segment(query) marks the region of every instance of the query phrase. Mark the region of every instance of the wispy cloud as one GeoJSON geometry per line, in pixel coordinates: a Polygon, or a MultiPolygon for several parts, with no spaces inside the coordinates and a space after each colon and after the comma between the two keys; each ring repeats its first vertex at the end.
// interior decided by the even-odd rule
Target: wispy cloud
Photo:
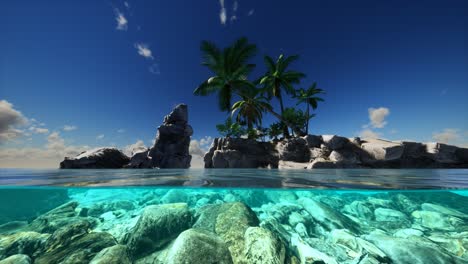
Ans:
{"type": "Polygon", "coordinates": [[[123,152],[128,156],[133,156],[134,153],[144,150],[148,149],[147,148],[143,141],[139,139],[133,144],[128,145],[123,148],[123,152]]]}
{"type": "Polygon", "coordinates": [[[381,133],[376,132],[370,129],[365,129],[360,132],[359,136],[363,138],[371,138],[376,139],[381,137],[382,136],[381,133]]]}
{"type": "Polygon", "coordinates": [[[238,1],[234,1],[233,3],[232,12],[233,13],[230,18],[230,22],[232,23],[237,20],[237,15],[236,15],[238,7],[238,1]]]}
{"type": "Polygon", "coordinates": [[[442,131],[434,132],[432,136],[433,140],[440,143],[447,143],[445,144],[451,143],[453,144],[457,142],[461,137],[458,129],[447,128],[442,131]]]}
{"type": "Polygon", "coordinates": [[[130,6],[128,2],[126,1],[124,1],[124,4],[126,8],[129,8],[130,6]]]}
{"type": "Polygon", "coordinates": [[[371,123],[370,124],[375,128],[383,128],[387,123],[385,120],[386,117],[390,114],[390,110],[388,108],[384,107],[380,107],[378,108],[370,108],[368,109],[369,117],[371,123]]]}
{"type": "Polygon", "coordinates": [[[153,74],[158,75],[160,74],[160,71],[159,64],[155,63],[148,67],[149,72],[153,74]]]}
{"type": "Polygon", "coordinates": [[[226,24],[227,16],[226,9],[224,4],[224,0],[220,0],[219,3],[220,1],[221,10],[220,8],[219,16],[221,24],[224,25],[226,24]]]}
{"type": "Polygon", "coordinates": [[[152,56],[152,52],[148,46],[148,45],[141,43],[135,43],[135,45],[134,45],[138,52],[138,54],[148,59],[154,60],[153,59],[155,58],[152,56]]]}
{"type": "Polygon", "coordinates": [[[65,132],[76,130],[78,129],[78,127],[73,125],[66,125],[63,127],[63,131],[67,131],[65,132]]]}
{"type": "Polygon", "coordinates": [[[115,15],[115,19],[117,23],[116,29],[126,31],[128,28],[128,21],[122,12],[118,11],[120,10],[116,8],[114,10],[115,15]]]}
{"type": "Polygon", "coordinates": [[[101,134],[97,136],[96,139],[100,140],[104,138],[106,136],[103,134],[101,134]]]}
{"type": "Polygon", "coordinates": [[[255,10],[256,9],[252,9],[248,11],[250,12],[247,13],[247,16],[252,16],[254,14],[255,10]]]}
{"type": "Polygon", "coordinates": [[[117,133],[125,133],[126,130],[124,129],[119,129],[118,128],[117,133]]]}
{"type": "Polygon", "coordinates": [[[32,133],[39,134],[48,134],[49,132],[50,131],[46,128],[39,127],[33,126],[32,125],[29,129],[32,133]]]}

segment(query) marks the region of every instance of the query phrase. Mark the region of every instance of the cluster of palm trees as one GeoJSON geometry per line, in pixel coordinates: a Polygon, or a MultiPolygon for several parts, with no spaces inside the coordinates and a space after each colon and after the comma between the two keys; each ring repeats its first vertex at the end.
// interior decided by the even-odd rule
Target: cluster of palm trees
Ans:
{"type": "Polygon", "coordinates": [[[291,64],[300,57],[296,55],[286,57],[282,54],[275,60],[269,56],[265,56],[264,59],[267,70],[263,76],[253,81],[249,81],[248,77],[256,65],[248,62],[258,53],[255,45],[248,42],[247,38],[239,38],[232,45],[220,50],[215,44],[204,40],[201,44],[201,49],[203,56],[202,64],[210,69],[214,75],[206,80],[195,89],[194,95],[204,96],[216,93],[220,110],[229,112],[230,116],[225,124],[218,125],[218,130],[228,136],[239,136],[245,133],[249,138],[253,138],[262,133],[266,133],[272,138],[277,138],[281,133],[285,137],[291,137],[289,129],[297,136],[308,135],[309,121],[314,115],[310,115],[310,109],[316,109],[319,102],[324,100],[318,96],[323,93],[323,89],[317,88],[316,82],[307,89],[295,89],[293,85],[298,85],[306,74],[288,69],[291,64]],[[297,105],[306,103],[306,111],[294,108],[286,108],[283,101],[285,94],[297,99],[297,105]],[[262,121],[265,113],[269,113],[278,119],[278,123],[274,123],[267,129],[262,128],[262,121]],[[274,110],[270,102],[273,97],[279,101],[280,110],[279,114],[274,110]],[[239,100],[232,103],[234,97],[239,100]],[[235,122],[230,119],[235,116],[235,122]],[[243,130],[246,125],[247,129],[243,130]]]}

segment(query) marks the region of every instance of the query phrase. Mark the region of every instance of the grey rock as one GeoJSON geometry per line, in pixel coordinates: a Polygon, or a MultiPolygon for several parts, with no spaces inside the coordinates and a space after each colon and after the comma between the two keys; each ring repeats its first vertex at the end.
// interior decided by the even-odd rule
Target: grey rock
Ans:
{"type": "Polygon", "coordinates": [[[344,212],[359,218],[363,218],[364,219],[369,220],[373,219],[374,214],[373,214],[372,210],[368,207],[366,203],[361,201],[354,201],[350,204],[345,205],[343,210],[344,212]]]}
{"type": "Polygon", "coordinates": [[[331,150],[337,150],[342,148],[345,147],[346,144],[349,143],[349,139],[344,137],[342,137],[335,135],[323,135],[322,138],[324,143],[323,144],[329,148],[331,150]]]}
{"type": "Polygon", "coordinates": [[[440,143],[427,143],[426,146],[426,150],[435,161],[441,163],[458,163],[460,162],[456,154],[458,148],[454,146],[449,145],[440,143]]]}
{"type": "Polygon", "coordinates": [[[20,254],[24,254],[30,256],[35,256],[39,253],[43,251],[46,242],[49,236],[48,234],[42,234],[35,232],[20,232],[5,236],[0,236],[0,259],[2,259],[13,255],[20,254]]]}
{"type": "Polygon", "coordinates": [[[397,160],[401,158],[403,154],[404,149],[404,145],[401,143],[397,143],[389,141],[377,139],[368,139],[363,143],[361,145],[362,149],[368,153],[374,160],[381,161],[388,161],[397,160]]]}
{"type": "Polygon", "coordinates": [[[244,263],[260,263],[279,264],[283,264],[285,261],[285,248],[282,242],[269,230],[259,227],[249,227],[245,232],[244,259],[244,263]]]}
{"type": "Polygon", "coordinates": [[[15,254],[17,255],[13,255],[5,259],[1,260],[0,259],[0,264],[29,264],[31,263],[31,259],[29,256],[22,254],[15,254]]]}
{"type": "Polygon", "coordinates": [[[130,264],[132,263],[128,254],[126,246],[122,245],[116,245],[109,247],[105,248],[95,255],[95,257],[91,260],[89,264],[106,264],[113,263],[126,264],[130,264]]]}
{"type": "Polygon", "coordinates": [[[336,162],[348,164],[359,164],[360,162],[359,156],[353,151],[349,149],[342,149],[340,150],[336,150],[332,151],[329,157],[329,161],[336,162]]]}
{"type": "Polygon", "coordinates": [[[188,229],[180,234],[170,248],[167,254],[166,262],[164,263],[171,264],[202,263],[211,263],[228,264],[233,263],[232,260],[229,249],[224,241],[216,235],[207,231],[198,229],[188,229]]]}
{"type": "Polygon", "coordinates": [[[396,210],[385,208],[378,208],[374,211],[375,219],[376,221],[383,222],[407,222],[408,220],[407,216],[404,214],[396,210]]]}
{"type": "Polygon", "coordinates": [[[308,148],[319,148],[320,146],[323,142],[322,136],[316,135],[307,135],[302,138],[305,140],[306,140],[308,148]]]}
{"type": "Polygon", "coordinates": [[[119,150],[115,148],[110,148],[106,147],[104,148],[99,148],[90,150],[83,152],[77,156],[72,158],[66,157],[60,164],[60,169],[102,169],[121,168],[131,160],[126,155],[119,150]]]}
{"type": "Polygon", "coordinates": [[[145,207],[143,212],[134,228],[127,234],[123,241],[127,245],[129,252],[134,259],[147,255],[154,251],[162,248],[183,231],[187,229],[191,226],[191,214],[186,203],[177,203],[173,204],[153,205],[145,207]]]}
{"type": "Polygon", "coordinates": [[[301,138],[292,138],[288,139],[280,140],[276,146],[277,152],[278,150],[280,160],[287,161],[302,162],[306,162],[310,160],[310,153],[308,143],[305,139],[301,138]]]}
{"type": "Polygon", "coordinates": [[[158,131],[154,146],[149,151],[148,156],[151,160],[151,167],[168,168],[186,168],[190,167],[191,157],[189,154],[190,137],[193,133],[193,129],[188,123],[188,107],[184,104],[178,104],[170,114],[165,117],[162,125],[158,127],[158,131]]]}
{"type": "Polygon", "coordinates": [[[152,161],[151,157],[148,156],[149,150],[147,149],[145,150],[141,150],[137,152],[133,153],[132,158],[131,156],[130,161],[126,166],[125,164],[125,168],[150,168],[152,165],[152,161]]]}

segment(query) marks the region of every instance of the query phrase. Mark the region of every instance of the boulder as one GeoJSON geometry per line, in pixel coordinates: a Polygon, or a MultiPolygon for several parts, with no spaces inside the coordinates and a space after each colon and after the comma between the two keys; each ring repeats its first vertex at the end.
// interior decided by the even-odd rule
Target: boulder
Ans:
{"type": "Polygon", "coordinates": [[[180,234],[171,246],[167,254],[167,257],[164,263],[171,264],[200,263],[208,263],[229,264],[233,263],[229,250],[225,242],[215,234],[201,229],[188,229],[180,234]]]}
{"type": "Polygon", "coordinates": [[[104,264],[113,263],[126,264],[130,264],[132,263],[129,257],[126,246],[122,245],[116,245],[109,247],[105,248],[95,255],[95,257],[91,260],[89,264],[104,264]]]}
{"type": "Polygon", "coordinates": [[[342,149],[338,150],[334,150],[330,153],[329,160],[333,162],[335,162],[347,164],[359,164],[360,160],[358,154],[353,151],[350,149],[342,149]]]}
{"type": "Polygon", "coordinates": [[[103,148],[98,148],[86,151],[73,158],[66,157],[60,164],[60,169],[106,169],[121,168],[131,160],[126,155],[116,148],[111,148],[105,147],[103,148]]]}
{"type": "Polygon", "coordinates": [[[303,137],[302,138],[306,141],[308,149],[309,148],[319,148],[320,146],[323,142],[322,136],[316,135],[307,135],[303,137]]]}
{"type": "Polygon", "coordinates": [[[148,156],[151,160],[151,167],[166,168],[189,168],[192,156],[189,153],[190,138],[193,133],[193,129],[188,123],[188,108],[186,104],[178,104],[170,114],[165,117],[162,125],[158,127],[158,130],[154,145],[148,152],[148,156]]]}
{"type": "Polygon", "coordinates": [[[307,141],[303,138],[291,138],[280,141],[277,143],[276,148],[279,154],[279,159],[285,161],[302,162],[306,162],[310,160],[310,153],[307,141]]]}
{"type": "Polygon", "coordinates": [[[276,235],[275,235],[270,231],[261,227],[248,227],[245,233],[244,255],[245,257],[243,263],[260,263],[279,264],[283,264],[285,261],[285,248],[283,244],[276,235]]]}
{"type": "Polygon", "coordinates": [[[191,226],[191,214],[186,203],[175,203],[173,204],[151,205],[146,207],[135,226],[126,236],[123,241],[127,245],[129,252],[134,260],[135,259],[147,255],[154,251],[162,248],[183,231],[187,229],[191,226]]]}
{"type": "Polygon", "coordinates": [[[346,144],[349,143],[349,139],[347,138],[334,135],[324,135],[322,136],[323,142],[323,144],[329,148],[331,150],[337,150],[342,148],[345,147],[346,144]]]}
{"type": "Polygon", "coordinates": [[[464,224],[463,220],[457,217],[442,214],[438,212],[432,211],[414,211],[412,214],[414,221],[422,226],[433,230],[446,231],[455,231],[457,227],[458,227],[464,224]]]}
{"type": "Polygon", "coordinates": [[[278,154],[273,144],[269,142],[259,142],[251,139],[233,138],[215,138],[209,151],[204,155],[205,168],[254,168],[265,167],[278,168],[278,160],[279,162],[278,154]]]}
{"type": "Polygon", "coordinates": [[[385,208],[378,208],[374,211],[375,219],[376,221],[381,222],[402,222],[400,223],[408,222],[408,219],[406,215],[399,211],[391,209],[385,208]]]}
{"type": "Polygon", "coordinates": [[[370,155],[373,160],[380,161],[391,161],[398,160],[402,157],[404,149],[404,145],[401,143],[397,143],[389,141],[377,139],[367,139],[361,144],[361,148],[370,155]]]}
{"type": "Polygon", "coordinates": [[[436,162],[444,164],[444,163],[449,164],[453,164],[460,163],[460,161],[457,156],[456,153],[458,149],[457,147],[445,144],[432,142],[430,143],[426,143],[426,150],[428,154],[429,152],[430,157],[436,162]]]}
{"type": "Polygon", "coordinates": [[[5,259],[1,260],[0,259],[0,264],[29,264],[31,263],[31,259],[29,256],[22,254],[15,254],[17,255],[13,255],[5,259]]]}
{"type": "Polygon", "coordinates": [[[42,234],[35,232],[20,232],[6,236],[0,236],[0,260],[10,256],[18,254],[24,254],[30,256],[35,256],[39,253],[43,251],[46,242],[49,236],[48,234],[42,234]]]}
{"type": "Polygon", "coordinates": [[[130,161],[126,166],[125,164],[125,168],[149,168],[152,166],[152,162],[151,157],[148,156],[149,150],[147,149],[143,149],[145,150],[140,150],[133,153],[132,158],[131,156],[130,161]]]}
{"type": "Polygon", "coordinates": [[[388,256],[393,261],[390,263],[401,264],[405,264],[409,263],[416,264],[428,264],[451,263],[464,263],[458,258],[446,252],[434,244],[425,241],[417,237],[401,238],[393,237],[378,233],[371,233],[371,234],[363,236],[364,239],[374,244],[388,256]]]}

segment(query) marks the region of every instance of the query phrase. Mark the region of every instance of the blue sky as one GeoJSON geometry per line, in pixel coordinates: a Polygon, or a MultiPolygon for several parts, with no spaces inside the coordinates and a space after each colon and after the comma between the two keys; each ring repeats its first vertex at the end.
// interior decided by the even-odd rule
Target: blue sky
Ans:
{"type": "MultiPolygon", "coordinates": [[[[123,148],[134,143],[150,145],[159,124],[172,107],[181,102],[189,104],[190,122],[195,129],[194,140],[217,136],[215,124],[223,122],[227,115],[217,109],[216,96],[196,97],[191,94],[196,86],[210,76],[210,72],[201,66],[200,41],[209,40],[223,47],[243,35],[258,46],[260,52],[253,61],[258,65],[251,78],[264,74],[263,55],[300,54],[301,59],[291,67],[308,74],[301,87],[307,87],[314,81],[327,92],[310,126],[310,132],[316,134],[336,134],[348,136],[377,136],[389,139],[409,139],[419,141],[443,141],[454,144],[468,144],[468,118],[468,3],[463,0],[433,1],[374,1],[187,1],[27,1],[17,0],[0,2],[0,114],[0,146],[1,166],[18,166],[9,161],[29,155],[48,155],[33,164],[39,166],[49,160],[60,160],[59,156],[88,147],[113,145],[123,148]]],[[[291,100],[287,100],[288,107],[296,104],[291,100]]],[[[268,116],[265,125],[275,120],[268,116]]]]}

